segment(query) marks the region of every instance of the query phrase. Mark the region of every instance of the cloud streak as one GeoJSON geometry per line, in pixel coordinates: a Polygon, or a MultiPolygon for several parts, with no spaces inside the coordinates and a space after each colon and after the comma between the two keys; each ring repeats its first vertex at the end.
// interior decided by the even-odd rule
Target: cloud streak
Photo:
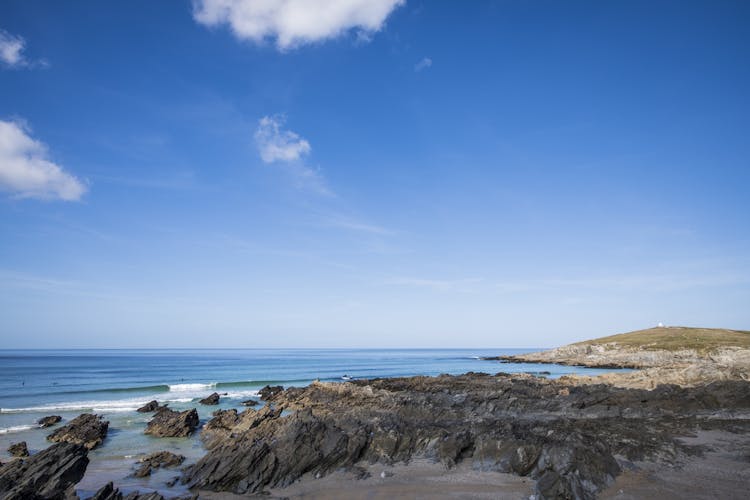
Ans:
{"type": "Polygon", "coordinates": [[[22,37],[11,34],[3,30],[0,30],[0,60],[6,65],[12,67],[24,66],[27,62],[23,54],[23,51],[25,47],[25,41],[22,37]]]}
{"type": "Polygon", "coordinates": [[[5,66],[11,68],[30,68],[47,67],[48,63],[45,60],[31,61],[23,54],[26,47],[26,42],[24,38],[20,36],[12,34],[0,29],[0,63],[5,66]]]}
{"type": "Polygon", "coordinates": [[[30,136],[28,128],[17,122],[0,120],[0,190],[5,191],[22,198],[55,199],[70,201],[79,200],[86,191],[86,187],[79,179],[67,172],[60,166],[49,159],[46,145],[30,136]]]}
{"type": "Polygon", "coordinates": [[[414,70],[415,72],[419,72],[426,69],[431,67],[433,63],[432,59],[427,57],[425,57],[416,64],[415,63],[414,70]]]}
{"type": "Polygon", "coordinates": [[[291,176],[296,187],[316,192],[318,194],[329,196],[333,194],[326,184],[325,180],[318,170],[314,169],[303,163],[303,157],[307,156],[312,149],[309,142],[298,134],[284,128],[285,120],[280,114],[272,116],[265,116],[259,120],[254,137],[260,156],[264,163],[277,165],[291,176]]]}
{"type": "Polygon", "coordinates": [[[193,18],[200,24],[210,27],[228,25],[237,39],[261,43],[266,40],[272,40],[281,52],[304,45],[339,37],[351,30],[356,30],[359,40],[365,39],[381,29],[386,19],[395,8],[404,4],[406,0],[193,0],[193,18]]]}

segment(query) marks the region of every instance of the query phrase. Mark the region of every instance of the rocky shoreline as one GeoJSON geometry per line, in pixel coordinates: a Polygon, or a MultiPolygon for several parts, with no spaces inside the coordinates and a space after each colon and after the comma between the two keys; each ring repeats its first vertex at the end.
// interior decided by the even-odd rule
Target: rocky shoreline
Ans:
{"type": "MultiPolygon", "coordinates": [[[[663,475],[671,478],[669,484],[660,484],[659,490],[700,498],[689,474],[680,476],[682,468],[709,471],[699,480],[709,493],[721,492],[722,498],[743,498],[750,476],[750,384],[742,371],[723,371],[723,378],[708,377],[700,383],[667,384],[652,380],[653,388],[629,383],[652,370],[682,370],[662,354],[645,353],[655,364],[631,373],[612,375],[618,384],[605,377],[562,377],[556,380],[524,374],[484,373],[348,381],[341,383],[316,382],[302,388],[267,387],[260,391],[264,407],[218,410],[202,426],[193,410],[178,412],[152,402],[141,410],[154,414],[144,431],[154,436],[186,436],[198,431],[207,454],[178,471],[178,481],[190,489],[192,498],[220,499],[261,495],[265,497],[364,498],[369,496],[451,498],[637,498],[648,497],[650,482],[663,475]],[[494,484],[507,485],[507,490],[497,491],[480,487],[494,484]],[[714,471],[716,455],[720,457],[722,474],[714,471]],[[452,477],[450,486],[436,480],[441,477],[452,477]]],[[[74,488],[86,470],[89,450],[106,444],[107,422],[95,415],[85,413],[50,434],[57,443],[29,457],[21,456],[0,467],[0,499],[76,499],[74,488]]],[[[182,466],[184,457],[163,451],[144,458],[132,475],[149,476],[153,468],[182,466]]],[[[159,493],[121,492],[110,482],[93,495],[94,500],[163,500],[159,493]]],[[[562,348],[553,353],[512,357],[537,361],[575,354],[575,350],[562,348]]],[[[609,352],[594,347],[580,352],[590,360],[609,352]]],[[[672,360],[684,354],[674,350],[672,360]]]]}
{"type": "Polygon", "coordinates": [[[683,386],[696,386],[718,381],[737,380],[750,381],[750,333],[730,330],[677,327],[658,327],[568,345],[545,351],[513,356],[502,356],[484,359],[518,363],[555,364],[596,368],[631,368],[636,371],[625,373],[608,373],[597,377],[581,376],[565,376],[570,383],[605,383],[624,387],[653,389],[660,384],[673,384],[683,386]]]}

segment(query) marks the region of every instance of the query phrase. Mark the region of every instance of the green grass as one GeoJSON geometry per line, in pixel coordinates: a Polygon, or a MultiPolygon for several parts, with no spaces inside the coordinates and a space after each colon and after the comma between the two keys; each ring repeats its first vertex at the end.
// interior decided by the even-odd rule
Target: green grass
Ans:
{"type": "Polygon", "coordinates": [[[692,349],[704,353],[713,351],[721,347],[735,347],[750,348],[750,331],[704,328],[676,327],[656,327],[648,329],[619,334],[581,342],[577,344],[593,344],[616,343],[623,346],[637,347],[650,350],[673,350],[692,349]]]}

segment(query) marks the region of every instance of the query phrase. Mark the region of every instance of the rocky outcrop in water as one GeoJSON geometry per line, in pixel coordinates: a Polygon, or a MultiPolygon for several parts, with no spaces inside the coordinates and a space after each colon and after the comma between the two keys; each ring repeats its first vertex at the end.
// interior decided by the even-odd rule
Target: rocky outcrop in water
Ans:
{"type": "Polygon", "coordinates": [[[140,465],[133,475],[135,477],[146,477],[151,475],[153,469],[164,467],[175,467],[181,465],[184,461],[186,457],[167,451],[159,451],[151,454],[139,460],[140,465]]]}
{"type": "Polygon", "coordinates": [[[248,400],[243,401],[242,400],[241,405],[248,407],[253,407],[258,405],[259,404],[257,400],[252,399],[248,399],[248,400]]]}
{"type": "Polygon", "coordinates": [[[83,476],[89,461],[87,457],[88,449],[82,445],[63,442],[51,446],[44,450],[28,458],[15,460],[4,465],[0,468],[0,499],[7,500],[59,500],[74,498],[74,486],[83,476]]]}
{"type": "Polygon", "coordinates": [[[258,391],[260,398],[267,401],[272,401],[275,396],[283,391],[283,386],[277,385],[279,386],[274,386],[266,385],[258,391]]]}
{"type": "Polygon", "coordinates": [[[187,410],[180,412],[168,408],[164,408],[159,410],[148,424],[144,434],[151,435],[157,437],[186,437],[191,435],[195,430],[199,423],[199,417],[196,409],[187,410]]]}
{"type": "Polygon", "coordinates": [[[53,442],[67,442],[75,444],[81,444],[90,450],[100,445],[106,437],[108,430],[109,422],[105,420],[101,416],[93,414],[81,414],[66,425],[56,430],[46,438],[53,442]]]}
{"type": "Polygon", "coordinates": [[[7,450],[10,455],[14,457],[28,457],[29,453],[26,441],[21,442],[12,444],[7,450]]]}
{"type": "Polygon", "coordinates": [[[220,400],[220,395],[216,392],[215,392],[210,395],[200,400],[199,403],[203,405],[218,405],[220,400]]]}
{"type": "Polygon", "coordinates": [[[47,416],[42,418],[37,421],[37,423],[40,427],[45,428],[50,427],[58,423],[62,420],[62,416],[53,415],[51,416],[47,416]]]}
{"type": "Polygon", "coordinates": [[[220,412],[205,426],[201,436],[209,451],[204,457],[184,472],[183,481],[196,488],[242,494],[261,492],[268,488],[288,486],[303,475],[322,476],[342,468],[352,468],[361,462],[390,464],[424,457],[451,467],[466,461],[476,470],[510,472],[535,478],[538,498],[594,498],[621,470],[621,461],[648,460],[671,462],[678,456],[699,452],[675,439],[702,426],[728,425],[750,431],[750,422],[732,416],[750,410],[750,384],[743,382],[723,382],[690,389],[664,385],[653,391],[624,389],[603,385],[571,385],[530,376],[468,374],[461,376],[420,377],[353,382],[344,384],[314,383],[305,388],[291,388],[273,395],[275,408],[220,412]],[[281,419],[281,409],[293,411],[281,419]]]}
{"type": "Polygon", "coordinates": [[[137,412],[144,413],[150,413],[158,411],[161,409],[166,408],[166,405],[160,406],[157,400],[152,400],[136,410],[137,412]]]}

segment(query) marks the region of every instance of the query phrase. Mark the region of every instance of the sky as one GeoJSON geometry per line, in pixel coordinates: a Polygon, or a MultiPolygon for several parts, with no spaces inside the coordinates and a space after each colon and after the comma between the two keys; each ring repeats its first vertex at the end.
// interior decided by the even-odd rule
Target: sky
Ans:
{"type": "Polygon", "coordinates": [[[750,5],[741,1],[582,1],[258,0],[130,1],[126,2],[9,0],[0,3],[0,348],[313,347],[549,347],[573,341],[665,324],[750,329],[750,5]]]}

